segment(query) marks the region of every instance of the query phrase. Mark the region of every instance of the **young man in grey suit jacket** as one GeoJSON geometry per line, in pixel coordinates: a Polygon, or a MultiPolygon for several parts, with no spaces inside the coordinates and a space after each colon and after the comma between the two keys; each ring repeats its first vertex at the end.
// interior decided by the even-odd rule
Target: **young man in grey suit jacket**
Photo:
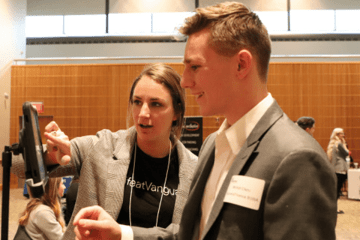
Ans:
{"type": "MultiPolygon", "coordinates": [[[[186,240],[196,239],[279,240],[306,240],[335,240],[336,210],[336,176],[321,146],[308,134],[293,123],[280,108],[276,101],[267,90],[267,76],[271,51],[271,42],[266,29],[256,14],[252,12],[241,3],[234,2],[198,9],[196,14],[188,19],[180,31],[189,37],[187,41],[184,58],[185,69],[182,80],[182,87],[187,88],[195,97],[200,107],[200,113],[205,116],[222,115],[226,117],[219,130],[208,137],[204,143],[200,152],[198,165],[183,214],[179,230],[166,229],[158,239],[172,238],[186,240]]],[[[77,223],[91,224],[85,218],[99,220],[96,227],[107,221],[106,213],[93,208],[84,211],[77,216],[77,223]]],[[[134,239],[146,239],[146,230],[134,231],[134,239]]]]}

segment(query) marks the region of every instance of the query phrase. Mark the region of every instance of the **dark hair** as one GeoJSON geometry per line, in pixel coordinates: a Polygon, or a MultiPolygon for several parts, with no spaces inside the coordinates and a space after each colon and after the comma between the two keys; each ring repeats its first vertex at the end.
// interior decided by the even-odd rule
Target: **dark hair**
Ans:
{"type": "MultiPolygon", "coordinates": [[[[185,106],[185,90],[180,86],[181,76],[171,67],[162,63],[156,63],[147,65],[145,67],[138,77],[134,81],[131,87],[129,98],[129,103],[128,108],[130,109],[133,103],[133,96],[135,88],[140,79],[144,76],[148,76],[153,80],[159,83],[164,85],[169,91],[172,98],[173,106],[175,114],[178,118],[172,123],[171,133],[178,138],[180,138],[182,127],[184,122],[185,106]]],[[[130,117],[130,114],[127,115],[130,117]]]]}
{"type": "Polygon", "coordinates": [[[209,44],[219,55],[226,56],[233,56],[241,50],[246,49],[250,51],[258,60],[259,74],[266,82],[271,52],[271,41],[267,31],[258,16],[241,3],[235,2],[225,2],[216,5],[203,8],[196,9],[196,14],[186,19],[185,23],[179,30],[181,33],[189,36],[206,28],[210,28],[211,36],[209,40],[209,44]]]}
{"type": "Polygon", "coordinates": [[[306,130],[308,128],[312,128],[315,123],[315,119],[311,117],[300,117],[297,121],[296,123],[303,129],[306,130]]]}

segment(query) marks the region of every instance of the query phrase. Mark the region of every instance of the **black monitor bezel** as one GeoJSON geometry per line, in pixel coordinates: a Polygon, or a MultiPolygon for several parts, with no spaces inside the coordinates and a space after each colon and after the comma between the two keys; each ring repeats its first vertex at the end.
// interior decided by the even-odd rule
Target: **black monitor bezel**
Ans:
{"type": "Polygon", "coordinates": [[[36,198],[40,198],[45,191],[45,186],[47,182],[48,178],[48,173],[47,169],[43,155],[43,149],[41,137],[41,133],[39,128],[38,115],[37,109],[29,102],[25,102],[23,105],[23,119],[22,123],[23,127],[20,133],[20,144],[23,148],[23,155],[25,163],[25,171],[26,183],[29,188],[31,196],[36,198]]]}

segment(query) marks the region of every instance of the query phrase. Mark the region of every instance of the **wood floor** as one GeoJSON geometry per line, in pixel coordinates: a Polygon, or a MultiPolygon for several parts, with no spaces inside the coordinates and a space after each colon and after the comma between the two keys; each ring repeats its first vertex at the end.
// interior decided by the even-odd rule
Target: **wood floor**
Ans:
{"type": "MultiPolygon", "coordinates": [[[[336,230],[337,240],[360,240],[360,200],[349,200],[345,195],[338,200],[339,209],[344,211],[344,214],[339,214],[338,217],[336,230]]],[[[11,189],[10,196],[9,222],[9,240],[12,240],[16,232],[18,224],[18,220],[19,214],[23,211],[28,200],[22,196],[23,189],[11,189]]],[[[0,202],[0,204],[2,200],[2,196],[0,202]]]]}

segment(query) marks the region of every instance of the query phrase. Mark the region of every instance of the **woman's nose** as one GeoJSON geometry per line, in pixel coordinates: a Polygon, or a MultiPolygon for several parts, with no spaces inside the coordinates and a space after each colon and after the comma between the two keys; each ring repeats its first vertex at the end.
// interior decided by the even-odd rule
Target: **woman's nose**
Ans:
{"type": "Polygon", "coordinates": [[[150,110],[148,104],[144,103],[141,107],[139,116],[142,117],[146,117],[146,118],[150,117],[150,110]]]}

